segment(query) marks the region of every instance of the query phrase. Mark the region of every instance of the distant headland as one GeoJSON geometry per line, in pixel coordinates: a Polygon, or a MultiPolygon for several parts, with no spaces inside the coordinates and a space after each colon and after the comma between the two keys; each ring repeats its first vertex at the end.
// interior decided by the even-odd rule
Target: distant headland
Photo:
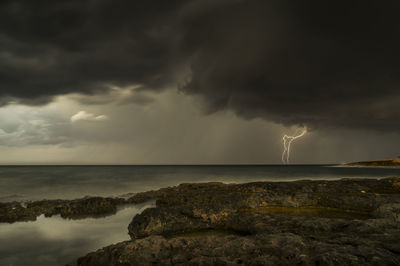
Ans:
{"type": "Polygon", "coordinates": [[[344,164],[344,166],[349,166],[368,167],[400,167],[400,155],[399,157],[392,159],[377,160],[371,161],[367,161],[348,163],[344,164]]]}

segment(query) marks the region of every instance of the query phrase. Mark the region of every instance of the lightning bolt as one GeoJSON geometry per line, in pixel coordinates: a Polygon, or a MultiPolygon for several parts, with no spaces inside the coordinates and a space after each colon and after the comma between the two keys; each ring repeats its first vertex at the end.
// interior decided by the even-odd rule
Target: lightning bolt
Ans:
{"type": "Polygon", "coordinates": [[[307,129],[305,128],[299,135],[293,136],[289,136],[285,134],[283,137],[283,141],[284,149],[282,155],[282,162],[285,164],[289,164],[290,150],[291,143],[296,139],[297,139],[303,136],[307,133],[307,129]]]}

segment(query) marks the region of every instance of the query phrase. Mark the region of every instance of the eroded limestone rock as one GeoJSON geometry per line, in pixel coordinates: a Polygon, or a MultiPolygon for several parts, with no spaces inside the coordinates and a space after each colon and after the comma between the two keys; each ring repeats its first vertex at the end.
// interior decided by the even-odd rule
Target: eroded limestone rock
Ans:
{"type": "Polygon", "coordinates": [[[196,184],[184,184],[157,192],[152,192],[158,199],[156,208],[150,208],[135,216],[128,228],[132,240],[106,247],[79,259],[77,265],[250,265],[400,265],[400,225],[399,221],[400,191],[396,185],[400,178],[388,178],[383,180],[363,179],[348,179],[332,181],[262,182],[243,184],[224,184],[218,183],[196,184]]]}

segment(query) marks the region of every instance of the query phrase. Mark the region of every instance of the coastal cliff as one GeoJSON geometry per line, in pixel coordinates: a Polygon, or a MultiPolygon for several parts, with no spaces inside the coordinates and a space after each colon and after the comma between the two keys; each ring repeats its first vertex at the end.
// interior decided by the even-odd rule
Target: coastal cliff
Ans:
{"type": "Polygon", "coordinates": [[[398,157],[398,158],[382,160],[367,161],[350,163],[345,164],[345,166],[372,167],[400,167],[400,157],[398,157]]]}
{"type": "Polygon", "coordinates": [[[136,201],[153,197],[157,198],[156,207],[147,209],[134,217],[128,227],[131,240],[106,247],[78,259],[77,264],[81,266],[90,265],[400,265],[400,178],[377,179],[345,179],[333,181],[260,182],[243,184],[206,183],[202,184],[182,184],[178,186],[136,195],[136,201]]]}

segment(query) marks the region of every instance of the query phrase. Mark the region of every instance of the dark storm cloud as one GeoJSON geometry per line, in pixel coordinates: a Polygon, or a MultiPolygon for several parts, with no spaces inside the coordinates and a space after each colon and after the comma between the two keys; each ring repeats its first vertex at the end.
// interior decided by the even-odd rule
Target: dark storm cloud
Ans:
{"type": "Polygon", "coordinates": [[[41,104],[55,95],[77,92],[90,94],[107,91],[109,84],[118,85],[140,84],[156,90],[169,82],[169,71],[174,69],[168,57],[173,49],[175,37],[169,26],[171,20],[176,12],[179,1],[76,1],[25,1],[13,0],[0,2],[0,96],[21,98],[25,103],[34,104],[36,100],[41,104]]]}
{"type": "Polygon", "coordinates": [[[199,13],[186,18],[184,26],[186,44],[190,47],[201,46],[192,63],[192,80],[182,89],[187,92],[204,96],[211,112],[228,108],[247,118],[261,117],[288,125],[296,124],[308,126],[312,128],[331,127],[353,127],[400,131],[400,90],[399,86],[400,74],[400,42],[398,13],[400,9],[400,1],[313,1],[286,1],[242,1],[199,13]]]}
{"type": "Polygon", "coordinates": [[[0,8],[0,77],[1,96],[21,98],[29,104],[45,102],[55,95],[76,92],[91,94],[104,93],[108,90],[107,85],[142,85],[142,89],[159,90],[175,84],[186,93],[202,96],[209,112],[229,109],[246,118],[260,117],[287,125],[305,125],[311,128],[342,127],[400,131],[399,85],[400,69],[400,42],[398,13],[400,9],[400,1],[319,1],[315,0],[297,1],[280,0],[158,1],[2,1],[0,8]],[[186,65],[190,67],[190,73],[184,71],[186,65]]]}

